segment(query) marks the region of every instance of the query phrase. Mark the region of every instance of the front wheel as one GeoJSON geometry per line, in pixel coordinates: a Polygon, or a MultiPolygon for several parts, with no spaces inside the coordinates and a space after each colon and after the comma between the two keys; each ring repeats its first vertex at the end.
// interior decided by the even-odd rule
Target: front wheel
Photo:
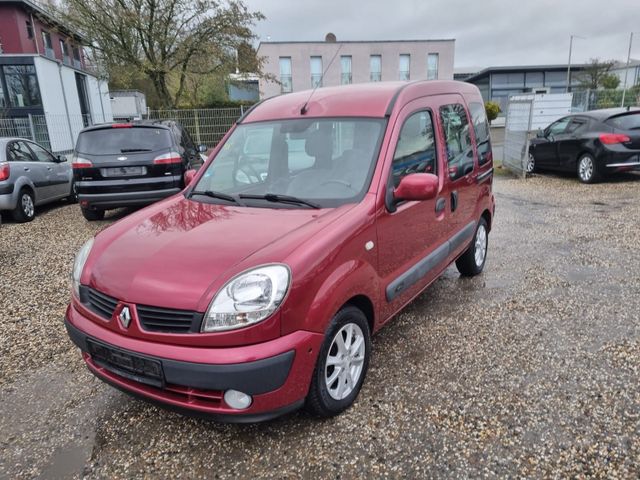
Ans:
{"type": "Polygon", "coordinates": [[[456,266],[461,275],[466,276],[475,276],[482,272],[486,259],[488,244],[488,227],[485,218],[480,218],[473,241],[469,247],[456,261],[456,266]]]}
{"type": "Polygon", "coordinates": [[[365,378],[370,358],[371,346],[369,325],[365,316],[361,310],[353,306],[346,306],[335,315],[327,332],[322,346],[319,353],[306,402],[307,409],[312,413],[320,417],[329,417],[337,415],[351,406],[355,400],[361,388],[365,378]]]}
{"type": "Polygon", "coordinates": [[[534,155],[530,152],[529,152],[527,161],[526,166],[526,173],[530,174],[535,172],[536,168],[535,163],[535,159],[534,155]]]}
{"type": "Polygon", "coordinates": [[[577,171],[579,180],[583,183],[589,184],[598,182],[601,178],[600,172],[598,170],[594,157],[590,154],[583,154],[579,159],[577,165],[577,171]]]}

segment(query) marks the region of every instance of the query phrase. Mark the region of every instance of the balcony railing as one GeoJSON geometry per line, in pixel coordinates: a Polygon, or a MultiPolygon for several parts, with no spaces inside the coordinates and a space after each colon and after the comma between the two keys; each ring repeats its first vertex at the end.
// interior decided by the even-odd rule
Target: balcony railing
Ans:
{"type": "Polygon", "coordinates": [[[373,82],[377,82],[381,81],[381,72],[371,72],[370,75],[370,81],[373,82]]]}
{"type": "Polygon", "coordinates": [[[346,73],[346,72],[341,74],[341,84],[344,85],[351,84],[352,82],[352,73],[346,73]]]}
{"type": "Polygon", "coordinates": [[[311,87],[314,88],[318,87],[322,87],[322,74],[312,74],[311,77],[311,87]]]}
{"type": "Polygon", "coordinates": [[[399,74],[399,80],[403,81],[407,81],[410,80],[410,72],[408,71],[400,71],[399,74]]]}
{"type": "Polygon", "coordinates": [[[281,73],[280,77],[281,89],[281,93],[288,93],[292,92],[292,76],[290,75],[282,75],[281,73]]]}

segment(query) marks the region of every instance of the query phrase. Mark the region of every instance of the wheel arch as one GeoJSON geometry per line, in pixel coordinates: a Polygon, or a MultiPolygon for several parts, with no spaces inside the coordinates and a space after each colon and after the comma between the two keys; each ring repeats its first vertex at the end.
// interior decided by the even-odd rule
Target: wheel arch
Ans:
{"type": "Polygon", "coordinates": [[[363,294],[359,294],[351,298],[344,303],[340,309],[350,305],[355,307],[362,311],[366,318],[371,332],[373,332],[375,325],[375,308],[373,303],[371,299],[367,296],[363,294]]]}
{"type": "Polygon", "coordinates": [[[492,223],[492,217],[490,211],[487,209],[486,209],[482,212],[481,217],[482,218],[484,218],[487,224],[487,227],[488,231],[491,231],[492,223]]]}

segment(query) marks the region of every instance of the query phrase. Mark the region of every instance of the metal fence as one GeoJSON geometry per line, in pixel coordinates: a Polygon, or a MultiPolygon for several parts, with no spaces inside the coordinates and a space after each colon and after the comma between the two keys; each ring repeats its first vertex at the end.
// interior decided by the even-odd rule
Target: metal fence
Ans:
{"type": "Polygon", "coordinates": [[[199,145],[205,145],[210,148],[215,146],[223,137],[230,128],[244,113],[248,107],[241,106],[232,108],[194,109],[178,110],[149,110],[145,118],[157,120],[172,119],[181,123],[190,134],[195,142],[199,145]]]}
{"type": "MultiPolygon", "coordinates": [[[[594,90],[589,89],[574,91],[573,93],[572,112],[580,112],[598,109],[610,108],[614,108],[623,106],[623,89],[612,89],[594,90]]],[[[624,91],[624,106],[640,106],[640,91],[636,88],[631,88],[624,91]]]]}
{"type": "Polygon", "coordinates": [[[533,98],[528,99],[524,98],[519,99],[511,98],[508,102],[505,125],[505,136],[503,158],[503,166],[511,171],[518,176],[524,178],[526,174],[526,164],[528,155],[530,134],[532,126],[533,106],[533,98]]]}

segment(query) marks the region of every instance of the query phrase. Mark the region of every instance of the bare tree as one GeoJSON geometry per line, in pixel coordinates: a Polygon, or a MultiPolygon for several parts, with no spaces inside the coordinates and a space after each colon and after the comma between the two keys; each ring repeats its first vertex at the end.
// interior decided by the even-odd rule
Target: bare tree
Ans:
{"type": "Polygon", "coordinates": [[[600,58],[592,58],[589,63],[578,75],[580,86],[586,89],[597,89],[611,83],[610,77],[611,77],[610,71],[615,64],[615,60],[600,61],[600,58]]]}
{"type": "Polygon", "coordinates": [[[236,49],[256,38],[251,29],[255,22],[265,17],[259,12],[250,12],[241,0],[65,0],[57,12],[63,19],[81,32],[90,42],[97,61],[107,65],[113,65],[144,74],[152,84],[161,106],[174,107],[180,103],[191,76],[206,75],[232,68],[235,63],[236,49]]]}

